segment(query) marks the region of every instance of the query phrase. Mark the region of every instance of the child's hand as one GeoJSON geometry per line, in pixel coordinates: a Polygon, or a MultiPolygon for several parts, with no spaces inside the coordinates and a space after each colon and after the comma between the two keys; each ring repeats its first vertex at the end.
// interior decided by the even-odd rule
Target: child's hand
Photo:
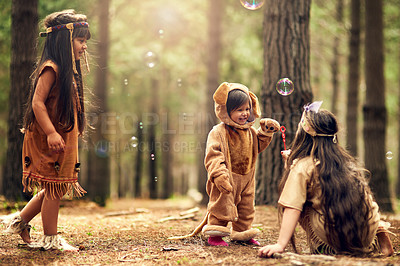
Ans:
{"type": "Polygon", "coordinates": [[[47,136],[47,140],[49,148],[49,149],[57,153],[63,152],[65,147],[65,143],[61,135],[56,132],[53,132],[47,136]]]}
{"type": "Polygon", "coordinates": [[[281,245],[277,244],[273,245],[268,245],[261,248],[260,248],[258,253],[259,257],[271,257],[276,253],[281,253],[285,250],[284,249],[281,245]]]}
{"type": "Polygon", "coordinates": [[[281,151],[282,159],[286,162],[291,152],[290,148],[289,150],[283,150],[281,151]]]}
{"type": "Polygon", "coordinates": [[[260,120],[260,125],[262,130],[267,133],[274,133],[280,130],[280,125],[276,120],[268,118],[265,118],[260,120]]]}
{"type": "Polygon", "coordinates": [[[214,183],[218,189],[221,193],[229,194],[233,190],[232,186],[229,181],[227,176],[222,175],[214,179],[214,183]]]}
{"type": "Polygon", "coordinates": [[[291,152],[290,148],[289,150],[282,150],[281,152],[282,158],[284,162],[284,167],[286,170],[287,166],[287,160],[291,152]]]}

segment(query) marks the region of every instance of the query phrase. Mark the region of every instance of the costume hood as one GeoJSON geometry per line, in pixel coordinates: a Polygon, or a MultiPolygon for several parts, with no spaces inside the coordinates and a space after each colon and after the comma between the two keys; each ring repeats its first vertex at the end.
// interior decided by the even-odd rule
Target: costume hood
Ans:
{"type": "Polygon", "coordinates": [[[244,85],[237,83],[233,83],[223,82],[217,89],[213,96],[215,104],[215,112],[217,117],[224,123],[228,125],[232,126],[236,128],[245,129],[251,127],[255,122],[256,118],[260,117],[261,113],[257,96],[253,93],[249,91],[249,89],[244,85]],[[241,125],[233,121],[230,117],[227,111],[226,104],[228,97],[229,92],[236,89],[238,89],[244,92],[248,95],[250,99],[251,109],[249,118],[247,124],[241,125]]]}

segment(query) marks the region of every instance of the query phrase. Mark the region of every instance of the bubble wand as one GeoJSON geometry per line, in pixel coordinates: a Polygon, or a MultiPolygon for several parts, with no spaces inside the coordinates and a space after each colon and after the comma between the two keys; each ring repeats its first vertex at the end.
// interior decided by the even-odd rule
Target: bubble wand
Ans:
{"type": "Polygon", "coordinates": [[[286,141],[285,137],[286,139],[285,133],[286,129],[283,125],[282,127],[281,125],[280,130],[282,134],[282,137],[284,145],[284,150],[286,150],[286,141]]]}

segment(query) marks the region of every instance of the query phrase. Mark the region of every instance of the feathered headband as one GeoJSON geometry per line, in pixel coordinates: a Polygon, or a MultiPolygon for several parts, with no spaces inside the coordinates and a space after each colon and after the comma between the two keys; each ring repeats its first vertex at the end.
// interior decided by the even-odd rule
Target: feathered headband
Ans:
{"type": "MultiPolygon", "coordinates": [[[[57,25],[52,27],[48,27],[45,32],[40,32],[39,35],[41,37],[47,37],[50,33],[62,30],[69,30],[70,34],[70,40],[72,56],[72,62],[73,70],[75,74],[78,74],[75,63],[75,58],[73,48],[73,39],[72,37],[74,28],[84,27],[88,29],[89,25],[87,22],[78,22],[76,23],[70,23],[57,25]]],[[[88,71],[90,71],[86,56],[86,53],[85,55],[85,60],[88,71]]]]}
{"type": "Polygon", "coordinates": [[[312,111],[316,113],[318,113],[319,110],[323,102],[321,101],[318,101],[314,102],[305,106],[304,105],[304,110],[303,114],[301,118],[301,122],[300,123],[305,132],[314,137],[316,136],[329,137],[333,137],[333,142],[336,143],[337,143],[337,134],[323,134],[317,133],[315,129],[310,125],[305,116],[306,112],[312,111]]]}

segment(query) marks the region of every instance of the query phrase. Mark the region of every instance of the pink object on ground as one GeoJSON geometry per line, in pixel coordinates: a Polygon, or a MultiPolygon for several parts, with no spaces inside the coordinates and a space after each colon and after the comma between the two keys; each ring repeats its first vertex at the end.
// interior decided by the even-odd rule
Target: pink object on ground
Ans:
{"type": "Polygon", "coordinates": [[[260,244],[257,240],[251,239],[247,241],[247,244],[254,245],[255,245],[259,246],[260,244]]]}
{"type": "Polygon", "coordinates": [[[228,246],[228,243],[227,243],[223,240],[221,236],[210,236],[208,239],[208,244],[212,246],[228,246]]]}

